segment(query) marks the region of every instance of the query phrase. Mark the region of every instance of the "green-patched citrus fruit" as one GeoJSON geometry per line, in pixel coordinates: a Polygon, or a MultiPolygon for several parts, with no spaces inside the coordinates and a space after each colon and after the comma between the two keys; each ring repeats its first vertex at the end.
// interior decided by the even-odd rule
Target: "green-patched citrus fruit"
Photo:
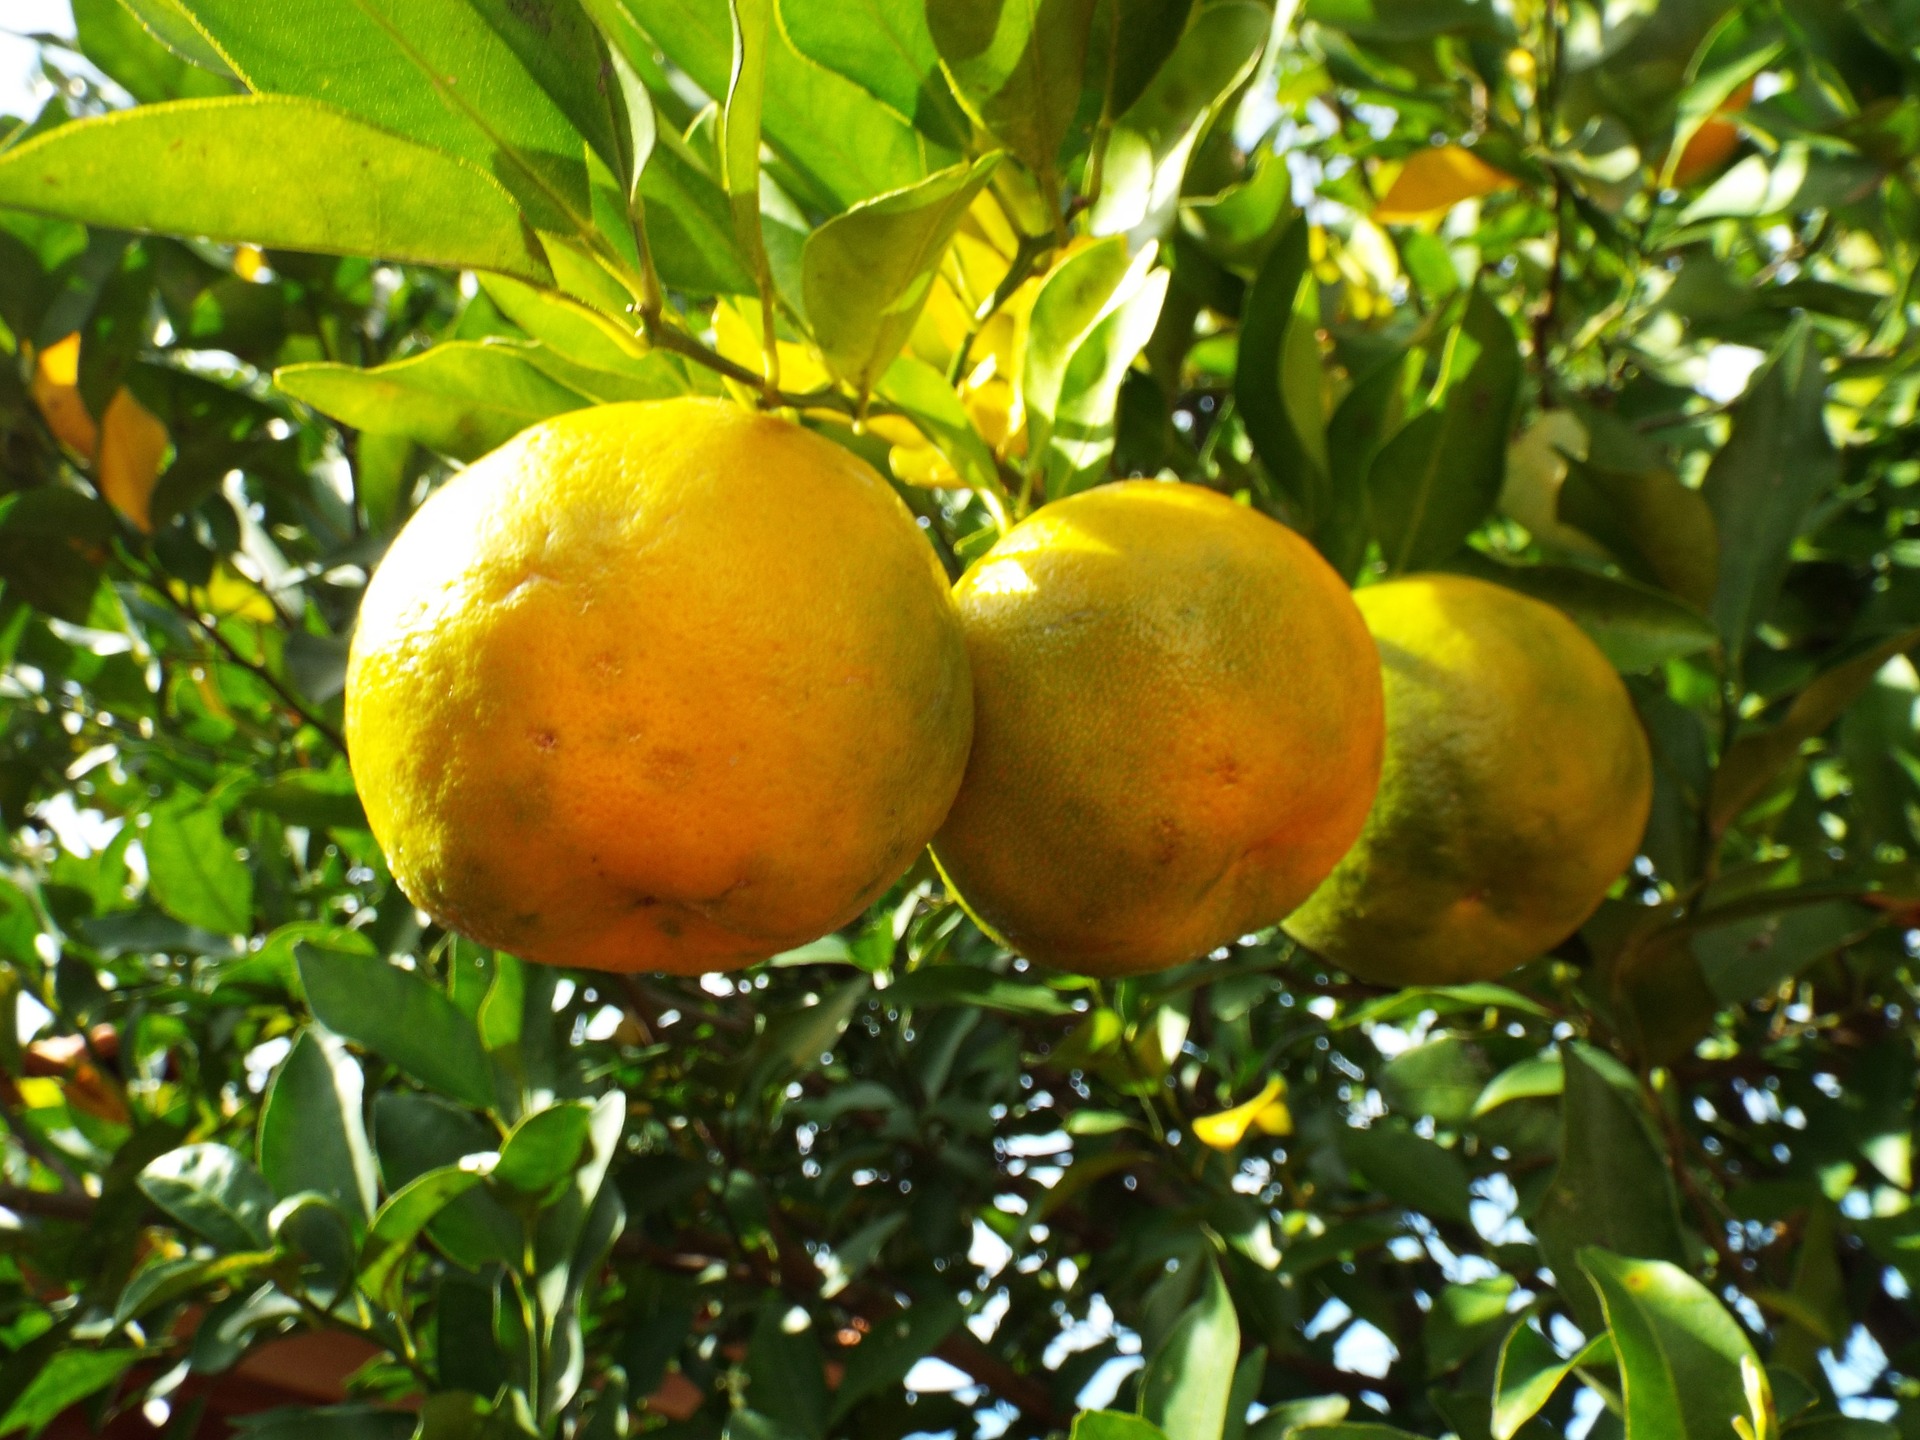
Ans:
{"type": "Polygon", "coordinates": [[[537,961],[622,970],[700,971],[746,964],[815,937],[854,918],[913,860],[946,813],[963,771],[972,724],[965,646],[944,574],[905,506],[865,463],[796,425],[711,399],[683,399],[585,409],[533,427],[431,496],[393,545],[365,595],[349,661],[346,721],[353,770],[371,825],[405,894],[443,924],[537,961]]]}
{"type": "Polygon", "coordinates": [[[1650,809],[1652,774],[1648,743],[1623,682],[1598,648],[1562,612],[1500,586],[1460,576],[1429,574],[1360,590],[1357,601],[1379,648],[1385,678],[1387,744],[1379,791],[1361,837],[1328,879],[1284,926],[1298,941],[1354,975],[1381,984],[1448,984],[1496,977],[1563,941],[1587,919],[1635,855],[1650,809]]]}
{"type": "Polygon", "coordinates": [[[1345,584],[1300,536],[1243,505],[1193,485],[1127,481],[1048,505],[1007,533],[956,586],[975,682],[976,739],[961,791],[933,846],[941,868],[975,917],[1014,949],[1049,964],[1102,976],[1167,968],[1282,918],[1324,877],[1359,832],[1374,791],[1383,743],[1378,658],[1345,584]]]}

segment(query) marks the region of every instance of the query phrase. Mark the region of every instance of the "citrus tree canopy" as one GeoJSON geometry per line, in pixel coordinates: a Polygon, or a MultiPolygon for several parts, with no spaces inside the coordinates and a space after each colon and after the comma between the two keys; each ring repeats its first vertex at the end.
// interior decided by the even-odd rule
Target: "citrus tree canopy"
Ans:
{"type": "Polygon", "coordinates": [[[1897,0],[72,0],[70,31],[35,37],[38,99],[0,133],[0,1434],[248,1436],[256,1440],[1038,1440],[1920,1440],[1920,1210],[1912,1206],[1920,969],[1920,3],[1897,0]],[[509,622],[418,616],[472,578],[531,589],[509,622]],[[700,743],[644,751],[659,809],[626,809],[637,736],[669,713],[700,743]],[[718,457],[656,514],[647,456],[669,442],[718,457]],[[1124,673],[1075,649],[1107,605],[1131,607],[1124,673]],[[496,576],[459,548],[510,532],[527,564],[496,576]],[[586,621],[570,587],[611,578],[634,603],[586,621]],[[747,878],[659,893],[711,852],[747,878]],[[1284,922],[1357,834],[1335,882],[1284,922]]]}

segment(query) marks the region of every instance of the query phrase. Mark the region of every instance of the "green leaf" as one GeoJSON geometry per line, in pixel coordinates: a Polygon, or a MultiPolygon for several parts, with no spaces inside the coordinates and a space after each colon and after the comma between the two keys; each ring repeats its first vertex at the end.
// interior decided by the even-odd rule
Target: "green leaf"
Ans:
{"type": "Polygon", "coordinates": [[[872,981],[864,973],[814,1001],[770,1019],[741,1062],[742,1098],[818,1064],[820,1057],[837,1043],[856,1010],[871,993],[872,981]]]}
{"type": "Polygon", "coordinates": [[[36,1434],[56,1417],[112,1383],[143,1358],[141,1351],[132,1349],[85,1349],[74,1347],[54,1353],[0,1418],[0,1435],[14,1435],[23,1430],[36,1434]]]}
{"type": "Polygon", "coordinates": [[[1558,497],[1558,519],[1598,539],[1638,578],[1661,586],[1701,611],[1711,609],[1717,584],[1718,550],[1712,510],[1703,494],[1684,485],[1671,471],[1660,469],[1633,471],[1610,469],[1567,455],[1567,473],[1558,497]]]}
{"type": "Polygon", "coordinates": [[[995,495],[1002,488],[994,455],[974,426],[958,394],[937,369],[913,357],[904,355],[893,362],[879,380],[876,393],[908,416],[953,468],[963,486],[995,495]]]}
{"type": "Polygon", "coordinates": [[[1499,17],[1486,0],[1307,0],[1302,17],[1318,24],[1343,31],[1357,40],[1386,43],[1426,40],[1445,34],[1466,33],[1498,34],[1499,17]]]}
{"type": "Polygon", "coordinates": [[[1063,374],[1045,451],[1035,453],[1030,437],[1029,463],[1042,467],[1046,497],[1055,500],[1098,481],[1114,449],[1119,390],[1132,364],[1154,332],[1168,288],[1170,271],[1152,267],[1153,246],[1140,251],[1109,297],[1101,313],[1075,343],[1063,374]]]}
{"type": "Polygon", "coordinates": [[[803,296],[810,325],[830,372],[857,393],[868,394],[905,344],[921,312],[956,229],[973,200],[991,176],[1000,156],[992,153],[973,163],[941,171],[914,186],[869,200],[828,221],[808,237],[802,253],[803,296]]]}
{"type": "Polygon", "coordinates": [[[650,356],[647,345],[630,324],[557,293],[499,276],[486,276],[481,282],[483,290],[506,318],[557,353],[580,365],[616,372],[645,373],[649,360],[666,364],[664,356],[650,356]]]}
{"type": "Polygon", "coordinates": [[[1175,212],[1191,151],[1221,106],[1252,73],[1274,21],[1270,8],[1243,0],[1228,0],[1202,9],[1138,99],[1114,123],[1107,140],[1101,170],[1101,189],[1090,218],[1093,234],[1133,234],[1138,240],[1162,235],[1175,212]]]}
{"type": "Polygon", "coordinates": [[[426,1085],[477,1109],[487,1109],[494,1097],[487,1059],[471,1021],[443,992],[420,977],[378,958],[323,951],[302,943],[296,951],[301,979],[314,1016],[332,1031],[375,1052],[426,1085]]]}
{"type": "Polygon", "coordinates": [[[1518,1287],[1512,1277],[1502,1274],[1464,1283],[1448,1285],[1435,1296],[1424,1333],[1428,1376],[1434,1377],[1455,1369],[1471,1358],[1509,1324],[1508,1302],[1518,1287]]]}
{"type": "Polygon", "coordinates": [[[226,1145],[208,1143],[185,1146],[160,1156],[143,1168],[138,1181],[140,1190],[166,1213],[222,1250],[261,1250],[269,1245],[268,1217],[276,1199],[269,1184],[246,1158],[226,1145]]]}
{"type": "Polygon", "coordinates": [[[1104,1411],[1084,1411],[1075,1416],[1070,1433],[1070,1440],[1169,1440],[1164,1431],[1154,1424],[1134,1413],[1104,1411]]]}
{"type": "Polygon", "coordinates": [[[274,373],[277,388],[350,426],[398,435],[457,459],[470,461],[493,450],[533,423],[592,404],[591,398],[553,378],[536,362],[532,348],[499,341],[442,343],[418,355],[366,370],[325,361],[284,366],[274,373]]]}
{"type": "Polygon", "coordinates": [[[1315,1440],[1425,1440],[1405,1430],[1390,1425],[1362,1422],[1352,1422],[1327,1425],[1299,1425],[1285,1433],[1289,1436],[1297,1435],[1315,1440]]]}
{"type": "Polygon", "coordinates": [[[1883,172],[1875,162],[1863,156],[1830,149],[1818,149],[1797,140],[1784,145],[1771,155],[1750,155],[1722,175],[1678,217],[1682,226],[1724,218],[1758,220],[1795,212],[1846,204],[1875,184],[1883,172]]]}
{"type": "Polygon", "coordinates": [[[1826,379],[1810,323],[1795,323],[1748,389],[1735,411],[1732,434],[1710,465],[1702,488],[1719,527],[1719,581],[1712,613],[1730,653],[1737,656],[1773,606],[1789,564],[1790,550],[1814,503],[1838,479],[1839,463],[1824,423],[1826,379]]]}
{"type": "Polygon", "coordinates": [[[397,1306],[408,1252],[429,1224],[450,1204],[482,1182],[488,1169],[478,1156],[433,1170],[413,1179],[381,1205],[372,1222],[362,1251],[359,1281],[362,1290],[377,1303],[392,1309],[397,1306]]]}
{"type": "Polygon", "coordinates": [[[572,1173],[584,1159],[594,1109],[585,1101],[566,1102],[530,1114],[519,1121],[501,1144],[499,1162],[489,1177],[495,1185],[538,1200],[572,1173]]]}
{"type": "Polygon", "coordinates": [[[1488,1064],[1477,1046],[1460,1036],[1444,1035],[1401,1052],[1388,1061],[1378,1075],[1378,1086],[1394,1112],[1409,1117],[1429,1116],[1442,1128],[1454,1128],[1469,1117],[1488,1080],[1488,1064]]]}
{"type": "Polygon", "coordinates": [[[545,1206],[535,1223],[533,1241],[534,1277],[544,1315],[558,1316],[589,1273],[599,1266],[625,1218],[616,1193],[603,1197],[601,1191],[624,1130],[628,1098],[616,1088],[591,1106],[586,1151],[560,1195],[545,1206]]]}
{"type": "Polygon", "coordinates": [[[1152,263],[1149,246],[1144,265],[1129,254],[1124,238],[1115,236],[1087,246],[1062,259],[1045,278],[1035,296],[1029,320],[1021,386],[1028,424],[1029,454],[1040,455],[1049,447],[1066,377],[1074,355],[1136,269],[1152,263]]]}
{"type": "Polygon", "coordinates": [[[1334,1028],[1353,1028],[1372,1022],[1393,1023],[1419,1015],[1424,1010],[1432,1009],[1439,1016],[1492,1008],[1543,1018],[1551,1013],[1537,1002],[1508,987],[1490,982],[1471,982],[1462,985],[1410,987],[1368,1002],[1337,1017],[1334,1028]]]}
{"type": "MultiPolygon", "coordinates": [[[[761,134],[780,158],[783,184],[790,182],[798,197],[831,213],[863,199],[907,186],[960,156],[921,137],[905,119],[852,81],[797,52],[788,42],[782,25],[768,26],[765,85],[760,123],[761,134]]],[[[603,7],[619,6],[706,95],[720,97],[728,93],[732,58],[732,34],[727,0],[597,0],[603,7]]]]}
{"type": "Polygon", "coordinates": [[[415,1432],[417,1422],[414,1414],[363,1404],[351,1404],[316,1408],[288,1407],[235,1418],[235,1440],[408,1440],[415,1432]]]}
{"type": "Polygon", "coordinates": [[[1036,979],[1001,976],[991,971],[967,965],[952,964],[925,966],[898,980],[888,991],[889,1004],[900,1008],[962,1005],[1010,1013],[1047,1016],[1073,1013],[1070,999],[1036,979]]]}
{"type": "Polygon", "coordinates": [[[156,902],[175,918],[218,934],[241,934],[252,930],[253,884],[251,871],[237,856],[236,847],[224,832],[224,818],[217,808],[183,796],[152,812],[139,838],[147,858],[149,888],[156,902]]]}
{"type": "Polygon", "coordinates": [[[1561,1291],[1585,1330],[1598,1330],[1598,1315],[1588,1296],[1570,1282],[1582,1247],[1598,1243],[1616,1252],[1648,1259],[1684,1260],[1687,1255],[1673,1182],[1664,1150],[1656,1143],[1642,1108],[1592,1066],[1577,1047],[1562,1047],[1564,1079],[1560,1163],[1533,1224],[1544,1258],[1562,1282],[1561,1291]]]}
{"type": "Polygon", "coordinates": [[[210,41],[189,16],[180,0],[119,0],[138,19],[151,35],[178,56],[197,66],[219,75],[231,77],[231,70],[210,41]]]}
{"type": "Polygon", "coordinates": [[[1511,1440],[1547,1403],[1563,1381],[1577,1368],[1602,1365],[1612,1360],[1612,1337],[1602,1333],[1570,1357],[1562,1359],[1547,1338],[1523,1317],[1510,1330],[1501,1347],[1496,1374],[1492,1415],[1492,1440],[1511,1440]]]}
{"type": "Polygon", "coordinates": [[[1736,1418],[1751,1417],[1743,1366],[1759,1373],[1758,1359],[1744,1330],[1707,1289],[1675,1265],[1660,1261],[1628,1259],[1595,1246],[1579,1252],[1579,1263],[1600,1295],[1622,1376],[1627,1427],[1636,1440],[1724,1440],[1736,1418]]]}
{"type": "Polygon", "coordinates": [[[943,74],[923,4],[918,0],[847,0],[843,3],[820,4],[802,0],[780,0],[780,20],[796,52],[854,81],[938,142],[959,149],[968,139],[968,124],[943,74]]]}
{"type": "Polygon", "coordinates": [[[4,580],[9,593],[50,614],[79,625],[87,621],[101,573],[98,546],[113,536],[118,528],[113,512],[99,501],[62,486],[49,485],[0,498],[0,580],[4,580]]]}
{"type": "Polygon", "coordinates": [[[63,126],[0,154],[0,204],[119,229],[181,234],[330,254],[362,255],[503,273],[541,284],[552,278],[510,195],[490,175],[436,151],[381,131],[325,104],[279,96],[246,96],[145,106],[63,126]]]}
{"type": "Polygon", "coordinates": [[[594,230],[583,141],[611,166],[620,160],[597,35],[573,7],[543,6],[537,36],[506,0],[310,0],[293,9],[262,6],[251,0],[182,0],[251,90],[323,101],[373,126],[454,157],[505,185],[539,228],[589,234],[594,230]]]}
{"type": "Polygon", "coordinates": [[[776,1293],[760,1309],[750,1340],[744,1366],[747,1383],[747,1402],[754,1412],[771,1422],[774,1434],[821,1440],[827,1425],[828,1392],[822,1356],[811,1322],[792,1328],[788,1326],[805,1315],[793,1315],[791,1303],[776,1293]]]}
{"type": "Polygon", "coordinates": [[[1723,755],[1715,772],[1709,802],[1709,819],[1716,834],[1724,831],[1762,795],[1778,775],[1798,759],[1803,744],[1828,730],[1867,689],[1881,669],[1895,656],[1920,647],[1920,627],[1900,633],[1819,675],[1796,696],[1783,717],[1775,726],[1739,736],[1723,755]]]}
{"type": "Polygon", "coordinates": [[[1240,1350],[1240,1328],[1236,1312],[1217,1265],[1208,1257],[1198,1297],[1180,1317],[1147,1367],[1141,1383],[1141,1415],[1173,1440],[1221,1440],[1240,1350]]]}
{"type": "Polygon", "coordinates": [[[760,176],[763,102],[773,0],[728,0],[732,39],[731,73],[720,118],[720,182],[729,202],[737,246],[755,277],[762,304],[772,304],[770,275],[761,221],[760,176]]]}
{"type": "Polygon", "coordinates": [[[1518,1062],[1494,1077],[1487,1085],[1475,1102],[1472,1114],[1477,1117],[1514,1100],[1558,1096],[1564,1090],[1564,1071],[1560,1051],[1554,1050],[1518,1062]]]}
{"type": "Polygon", "coordinates": [[[648,239],[661,279],[669,287],[703,295],[745,294],[754,290],[754,278],[738,251],[731,210],[724,191],[679,137],[664,129],[641,179],[640,194],[645,205],[648,239]]]}
{"type": "Polygon", "coordinates": [[[1548,564],[1518,565],[1495,561],[1476,551],[1462,550],[1443,567],[1489,580],[1556,607],[1573,620],[1622,672],[1636,673],[1655,669],[1673,660],[1709,651],[1719,643],[1719,634],[1708,617],[1680,600],[1637,581],[1571,565],[1548,564]]]}
{"type": "Polygon", "coordinates": [[[246,808],[266,811],[289,824],[315,829],[336,828],[365,831],[368,822],[350,777],[343,772],[329,773],[310,770],[291,770],[248,791],[241,802],[246,808]]]}
{"type": "Polygon", "coordinates": [[[1434,1217],[1470,1224],[1472,1199],[1468,1171],[1456,1153],[1418,1135],[1402,1123],[1382,1120],[1365,1129],[1345,1128],[1337,1136],[1341,1153],[1365,1178],[1398,1204],[1434,1217]]]}
{"type": "MultiPolygon", "coordinates": [[[[827,1423],[836,1425],[856,1404],[899,1383],[918,1360],[928,1355],[965,1320],[965,1311],[952,1295],[940,1290],[917,1297],[907,1308],[877,1321],[856,1349],[847,1357],[843,1378],[834,1393],[827,1423]]],[[[844,1265],[849,1257],[842,1252],[840,1257],[844,1265]]]]}
{"type": "Polygon", "coordinates": [[[998,4],[983,4],[976,0],[928,0],[926,10],[931,36],[953,88],[970,114],[1038,177],[1049,195],[1058,187],[1060,151],[1080,103],[1094,0],[1005,0],[998,4]]]}
{"type": "Polygon", "coordinates": [[[1701,917],[1702,925],[1691,933],[1690,947],[1715,998],[1723,1004],[1744,1004],[1773,992],[1812,963],[1872,933],[1884,923],[1885,913],[1850,900],[1832,899],[1794,905],[1768,913],[1744,916],[1713,925],[1711,912],[1701,917]]]}
{"type": "Polygon", "coordinates": [[[1375,533],[1389,568],[1397,572],[1428,568],[1452,555],[1492,509],[1502,489],[1510,424],[1521,374],[1518,347],[1511,323],[1478,286],[1470,293],[1464,317],[1450,336],[1442,367],[1443,397],[1410,422],[1377,453],[1368,474],[1368,490],[1375,533]]]}
{"type": "MultiPolygon", "coordinates": [[[[495,1150],[498,1135],[477,1117],[431,1095],[394,1089],[378,1096],[374,1109],[374,1139],[386,1188],[394,1192],[430,1170],[457,1165],[465,1156],[495,1150]]],[[[491,1262],[514,1265],[524,1259],[524,1236],[520,1220],[490,1193],[478,1188],[456,1199],[436,1216],[427,1232],[434,1244],[461,1266],[478,1271],[491,1262]]]]}
{"type": "Polygon", "coordinates": [[[73,0],[74,31],[82,54],[142,104],[153,104],[173,100],[234,94],[233,81],[181,58],[160,41],[121,0],[73,0]]]}
{"type": "Polygon", "coordinates": [[[282,1197],[312,1190],[331,1199],[344,1213],[364,1219],[372,1214],[377,1198],[375,1164],[365,1131],[362,1105],[363,1077],[358,1065],[334,1037],[311,1028],[301,1032],[272,1080],[261,1114],[258,1143],[260,1172],[282,1197]]]}

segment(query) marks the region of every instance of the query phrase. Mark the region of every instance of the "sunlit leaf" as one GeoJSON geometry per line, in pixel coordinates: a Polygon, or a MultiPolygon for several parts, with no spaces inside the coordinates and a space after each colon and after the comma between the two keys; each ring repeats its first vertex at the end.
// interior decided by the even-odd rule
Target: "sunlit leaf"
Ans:
{"type": "Polygon", "coordinates": [[[152,105],[65,126],[0,154],[0,204],[115,228],[193,235],[335,254],[361,254],[494,271],[536,282],[547,280],[548,270],[508,193],[487,173],[415,143],[387,134],[323,103],[275,96],[249,96],[152,105]]]}

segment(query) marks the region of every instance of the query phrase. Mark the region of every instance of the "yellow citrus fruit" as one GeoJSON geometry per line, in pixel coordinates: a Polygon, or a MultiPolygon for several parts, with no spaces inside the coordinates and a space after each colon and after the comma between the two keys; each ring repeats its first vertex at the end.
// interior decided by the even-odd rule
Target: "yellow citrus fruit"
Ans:
{"type": "Polygon", "coordinates": [[[975,677],[976,740],[959,796],[933,847],[943,872],[982,926],[1034,960],[1094,975],[1123,974],[1171,967],[1284,917],[1325,876],[1361,829],[1379,772],[1383,724],[1378,659],[1345,584],[1301,537],[1257,512],[1195,485],[1133,482],[1107,485],[1047,506],[1008,532],[955,587],[975,677]]]}
{"type": "Polygon", "coordinates": [[[1383,658],[1387,729],[1385,767],[1364,833],[1324,884],[1284,926],[1298,941],[1354,975],[1380,984],[1448,984],[1493,978],[1559,944],[1585,921],[1636,854],[1650,809],[1652,773],[1648,742],[1622,681],[1599,649],[1559,610],[1494,584],[1459,576],[1431,574],[1363,588],[1356,597],[1383,658]]]}
{"type": "Polygon", "coordinates": [[[913,861],[945,814],[965,766],[972,705],[963,639],[943,571],[903,503],[868,465],[801,427],[712,399],[679,399],[581,410],[538,425],[474,465],[431,497],[398,537],[365,594],[348,668],[346,725],[353,770],[372,827],[405,894],[445,925],[538,962],[688,973],[749,964],[854,919],[913,861]]]}

